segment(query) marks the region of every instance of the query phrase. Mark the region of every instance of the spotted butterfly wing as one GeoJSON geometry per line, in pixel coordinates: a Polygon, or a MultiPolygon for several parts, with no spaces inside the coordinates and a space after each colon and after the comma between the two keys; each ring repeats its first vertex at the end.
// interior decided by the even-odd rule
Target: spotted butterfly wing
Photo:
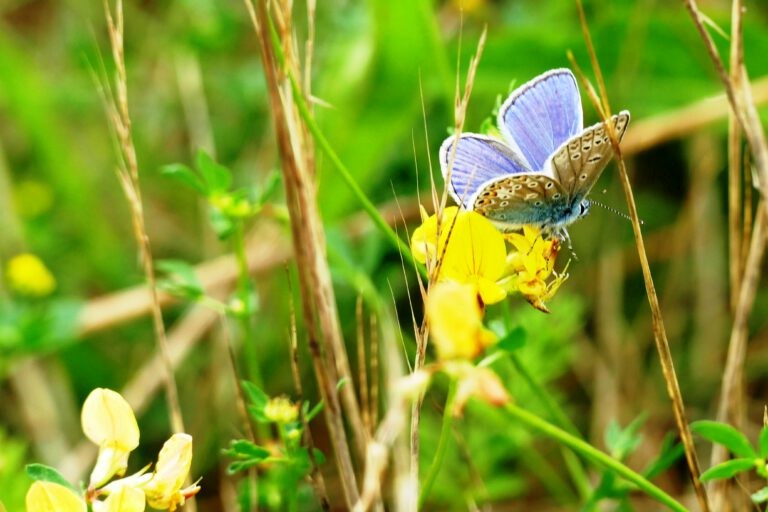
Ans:
{"type": "MultiPolygon", "coordinates": [[[[547,161],[543,171],[557,179],[573,201],[578,202],[584,198],[594,185],[602,172],[614,155],[613,147],[604,122],[600,122],[586,129],[560,146],[557,150],[547,161]]],[[[623,111],[616,115],[612,116],[611,120],[618,141],[621,141],[629,123],[630,116],[628,111],[623,111]]]]}
{"type": "Polygon", "coordinates": [[[495,179],[517,173],[530,172],[520,157],[516,154],[500,140],[484,135],[466,133],[460,135],[456,144],[457,137],[453,136],[446,139],[440,149],[439,158],[442,172],[448,186],[448,190],[455,201],[466,209],[472,209],[471,199],[484,184],[495,179]]]}
{"type": "Polygon", "coordinates": [[[471,200],[473,209],[487,218],[504,231],[517,229],[525,225],[533,225],[546,226],[551,224],[551,219],[565,216],[569,205],[568,195],[557,181],[542,173],[533,173],[529,172],[502,177],[485,183],[471,200]]]}

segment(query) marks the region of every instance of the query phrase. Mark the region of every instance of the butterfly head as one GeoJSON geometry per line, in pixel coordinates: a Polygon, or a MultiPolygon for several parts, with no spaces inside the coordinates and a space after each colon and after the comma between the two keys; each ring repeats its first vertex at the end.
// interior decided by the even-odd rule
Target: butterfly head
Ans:
{"type": "Polygon", "coordinates": [[[592,204],[590,200],[584,199],[579,203],[578,208],[579,209],[578,213],[577,218],[581,218],[587,215],[590,209],[592,204]]]}

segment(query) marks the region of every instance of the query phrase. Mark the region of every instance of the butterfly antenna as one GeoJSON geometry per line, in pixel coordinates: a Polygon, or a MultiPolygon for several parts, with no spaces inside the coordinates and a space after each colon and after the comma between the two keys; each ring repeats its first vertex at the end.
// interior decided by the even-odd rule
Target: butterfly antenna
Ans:
{"type": "MultiPolygon", "coordinates": [[[[620,217],[625,219],[631,221],[631,217],[625,213],[620,211],[617,209],[600,202],[594,200],[590,200],[590,204],[598,206],[610,212],[615,214],[620,217]]],[[[638,220],[641,225],[645,222],[641,219],[638,220]]]]}

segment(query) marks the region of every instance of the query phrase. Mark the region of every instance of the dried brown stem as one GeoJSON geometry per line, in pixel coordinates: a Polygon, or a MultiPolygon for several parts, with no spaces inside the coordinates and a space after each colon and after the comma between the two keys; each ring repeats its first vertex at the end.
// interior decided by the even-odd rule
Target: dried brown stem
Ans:
{"type": "MultiPolygon", "coordinates": [[[[691,432],[686,417],[684,404],[673,362],[662,315],[646,252],[634,195],[613,125],[609,121],[610,106],[602,85],[603,93],[602,101],[596,96],[592,87],[581,72],[572,55],[568,55],[587,91],[590,99],[606,124],[617,159],[620,179],[624,192],[632,225],[635,242],[642,269],[646,292],[651,310],[654,337],[669,396],[672,402],[675,420],[685,451],[686,458],[697,498],[703,512],[709,512],[709,506],[706,491],[700,479],[700,468],[691,432]],[[601,104],[606,105],[601,110],[601,104]]],[[[598,83],[603,84],[602,73],[594,50],[588,40],[590,56],[594,67],[593,71],[598,78],[598,83]]],[[[580,1],[577,0],[583,30],[588,33],[588,29],[580,1]]]]}
{"type": "MultiPolygon", "coordinates": [[[[450,183],[452,170],[459,138],[463,130],[467,110],[477,70],[487,37],[487,28],[485,28],[479,38],[475,54],[470,61],[463,93],[460,93],[459,84],[459,76],[457,72],[454,116],[455,120],[454,129],[454,141],[448,163],[448,168],[445,178],[445,183],[450,183]]],[[[418,481],[419,467],[419,428],[422,399],[414,400],[411,408],[410,447],[411,477],[414,481],[418,481]]],[[[424,366],[428,339],[426,320],[416,333],[417,347],[413,371],[417,371],[424,366]]],[[[432,181],[432,192],[437,224],[437,239],[441,237],[441,229],[448,229],[448,239],[453,226],[442,226],[442,215],[446,205],[448,196],[448,186],[445,187],[438,203],[436,197],[436,191],[432,181]]],[[[427,267],[430,271],[429,282],[434,282],[439,274],[440,267],[442,260],[442,255],[438,255],[436,262],[427,262],[427,267]]],[[[426,293],[422,285],[422,298],[426,300],[426,293]]]]}
{"type": "MultiPolygon", "coordinates": [[[[742,273],[741,265],[742,261],[741,251],[742,239],[742,211],[743,207],[741,189],[742,163],[741,138],[741,132],[738,122],[732,111],[729,111],[728,140],[728,193],[729,259],[730,303],[731,311],[735,312],[739,294],[739,285],[742,273]]],[[[741,71],[743,64],[743,43],[741,25],[742,18],[741,13],[742,6],[740,1],[734,1],[732,7],[732,19],[730,57],[731,66],[729,79],[736,84],[741,78],[741,71]]]]}
{"type": "MultiPolygon", "coordinates": [[[[731,72],[728,74],[713,42],[702,21],[703,17],[694,0],[683,0],[704,43],[723,84],[734,116],[747,141],[758,175],[758,187],[762,196],[758,206],[757,217],[743,270],[741,266],[741,258],[734,247],[731,248],[731,275],[742,282],[738,284],[732,281],[732,298],[738,294],[718,408],[718,420],[730,422],[739,429],[743,413],[743,375],[748,334],[745,326],[753,307],[755,290],[760,273],[760,265],[765,249],[765,202],[768,197],[768,145],[757,112],[753,95],[743,63],[742,21],[744,8],[741,0],[733,0],[732,6],[731,61],[731,72]]],[[[729,502],[727,486],[719,485],[714,488],[715,505],[723,506],[729,502]]],[[[725,461],[728,453],[717,445],[712,452],[712,463],[716,464],[725,461]]],[[[739,162],[731,161],[730,182],[732,186],[737,179],[735,168],[740,167],[739,162]]],[[[737,212],[731,211],[732,230],[738,225],[737,212]]],[[[751,198],[750,203],[744,202],[744,220],[749,217],[751,198]]],[[[741,143],[732,131],[729,143],[733,145],[741,143]]],[[[735,196],[739,190],[729,190],[729,196],[735,196]]],[[[731,239],[734,246],[736,237],[732,231],[731,239]]],[[[731,146],[730,150],[735,156],[736,149],[731,146]]],[[[746,226],[742,228],[742,240],[746,226]]],[[[746,196],[748,184],[744,188],[746,196]]],[[[745,249],[742,243],[740,251],[745,249]]]]}
{"type": "MultiPolygon", "coordinates": [[[[289,302],[290,310],[290,359],[292,376],[296,393],[296,402],[299,404],[300,420],[303,426],[303,435],[305,446],[307,447],[312,469],[310,479],[324,511],[330,510],[330,504],[323,475],[319,468],[315,455],[315,447],[313,437],[304,411],[303,402],[303,387],[301,381],[298,346],[298,336],[297,332],[295,310],[293,300],[292,286],[289,302]]],[[[288,278],[290,284],[290,275],[288,278]]]]}
{"type": "Polygon", "coordinates": [[[262,63],[265,72],[279,151],[281,158],[293,242],[297,263],[304,324],[308,332],[310,351],[320,392],[325,404],[324,411],[347,508],[359,499],[358,488],[336,387],[340,379],[346,380],[341,393],[358,452],[365,452],[366,436],[354,394],[354,384],[350,378],[349,363],[341,335],[333,290],[325,252],[325,237],[317,203],[313,168],[314,158],[307,149],[311,147],[310,136],[301,120],[292,95],[289,82],[280,63],[279,50],[273,44],[270,15],[275,14],[278,35],[282,35],[281,44],[286,53],[285,66],[298,76],[293,49],[292,33],[288,28],[292,14],[288,8],[269,9],[266,0],[257,0],[255,7],[250,0],[245,0],[258,37],[262,63]]]}
{"type": "Polygon", "coordinates": [[[130,206],[134,230],[151,296],[151,309],[156,342],[162,356],[166,395],[172,428],[174,432],[184,432],[184,427],[172,363],[169,351],[159,298],[150,242],[146,232],[136,153],[133,143],[127,93],[127,82],[123,46],[123,19],[122,0],[117,0],[115,10],[115,19],[105,0],[105,12],[116,71],[114,83],[115,91],[104,97],[106,109],[119,144],[120,160],[117,170],[118,177],[130,206]]]}

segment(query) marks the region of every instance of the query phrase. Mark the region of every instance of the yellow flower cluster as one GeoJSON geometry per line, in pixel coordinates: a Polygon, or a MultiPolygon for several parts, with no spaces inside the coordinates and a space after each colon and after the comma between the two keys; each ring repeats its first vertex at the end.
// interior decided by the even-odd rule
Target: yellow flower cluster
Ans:
{"type": "Polygon", "coordinates": [[[30,297],[44,297],[51,294],[57,285],[54,277],[48,269],[38,257],[32,254],[25,253],[13,257],[8,263],[6,267],[5,279],[10,289],[18,295],[30,297]]]}
{"type": "Polygon", "coordinates": [[[495,341],[495,335],[483,327],[482,320],[485,305],[501,301],[510,293],[518,292],[540,311],[548,312],[545,302],[552,298],[567,276],[554,273],[554,266],[558,250],[558,241],[545,238],[537,228],[525,227],[522,233],[503,234],[488,220],[474,211],[462,211],[457,206],[444,209],[441,216],[429,216],[422,210],[423,224],[413,232],[411,243],[415,258],[426,265],[432,282],[426,301],[427,321],[440,359],[472,359],[495,341]],[[507,254],[507,240],[514,248],[507,254]]]}
{"type": "Polygon", "coordinates": [[[109,482],[115,475],[122,477],[125,473],[129,454],[139,444],[139,429],[132,409],[122,396],[112,390],[99,388],[90,393],[84,404],[81,415],[82,428],[86,436],[100,448],[96,464],[91,474],[89,485],[84,498],[68,487],[48,481],[37,481],[30,488],[26,496],[27,512],[81,511],[86,512],[89,503],[94,512],[143,512],[148,504],[153,509],[173,511],[201,489],[196,483],[182,490],[190,469],[192,454],[192,438],[187,434],[175,434],[163,445],[153,472],[147,472],[149,466],[130,476],[109,482]]]}

